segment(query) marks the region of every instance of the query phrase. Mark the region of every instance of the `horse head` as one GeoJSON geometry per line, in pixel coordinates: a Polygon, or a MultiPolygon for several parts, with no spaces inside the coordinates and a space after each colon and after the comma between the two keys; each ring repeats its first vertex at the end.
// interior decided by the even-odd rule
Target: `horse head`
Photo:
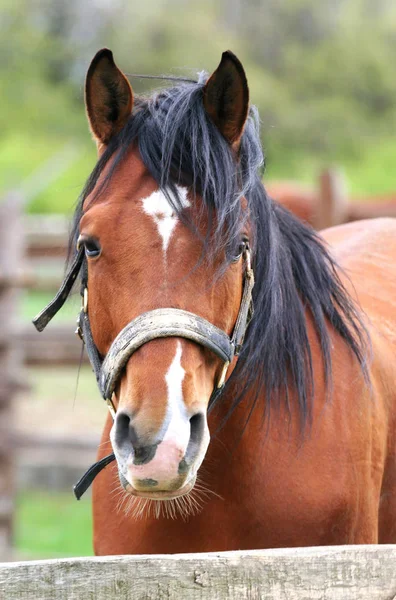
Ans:
{"type": "MultiPolygon", "coordinates": [[[[232,53],[225,52],[217,69],[205,83],[185,83],[177,92],[161,91],[147,101],[135,99],[127,77],[116,67],[110,50],[102,50],[94,57],[86,77],[86,105],[89,124],[101,158],[109,156],[102,171],[84,200],[76,244],[85,250],[87,270],[87,310],[94,343],[101,357],[107,355],[115,339],[126,326],[143,315],[163,309],[179,309],[204,320],[231,338],[241,307],[245,266],[244,259],[249,237],[249,225],[241,191],[231,200],[235,203],[220,215],[215,206],[215,197],[205,203],[202,196],[211,197],[210,181],[199,180],[199,160],[205,161],[209,147],[208,132],[219,140],[224,157],[218,159],[228,161],[230,178],[237,177],[239,148],[248,113],[248,86],[242,65],[232,53]],[[180,105],[188,100],[198,105],[203,125],[189,123],[188,110],[179,115],[179,123],[172,122],[180,105]],[[164,144],[173,144],[172,164],[166,165],[164,144]],[[122,155],[113,149],[120,141],[124,137],[122,155]]],[[[193,487],[210,440],[206,411],[214,388],[222,384],[228,366],[208,347],[175,333],[147,340],[128,359],[115,385],[113,397],[116,413],[110,436],[123,487],[134,495],[158,499],[167,499],[185,494],[193,487]]],[[[235,366],[236,356],[228,369],[227,377],[235,366]]]]}

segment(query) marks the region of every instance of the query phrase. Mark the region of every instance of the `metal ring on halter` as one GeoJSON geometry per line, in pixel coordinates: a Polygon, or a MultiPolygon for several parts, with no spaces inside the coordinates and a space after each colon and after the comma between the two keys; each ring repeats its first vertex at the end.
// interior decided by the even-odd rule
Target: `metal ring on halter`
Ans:
{"type": "Polygon", "coordinates": [[[83,298],[82,307],[85,314],[87,314],[88,310],[88,290],[86,286],[84,289],[83,296],[83,298]]]}

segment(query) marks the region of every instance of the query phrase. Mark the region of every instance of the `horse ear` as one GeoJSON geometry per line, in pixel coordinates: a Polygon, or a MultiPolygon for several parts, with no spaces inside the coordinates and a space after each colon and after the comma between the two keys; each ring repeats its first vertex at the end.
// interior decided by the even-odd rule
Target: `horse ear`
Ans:
{"type": "Polygon", "coordinates": [[[236,56],[231,51],[227,51],[222,54],[222,58],[218,67],[208,80],[204,88],[204,105],[208,114],[224,137],[234,146],[238,146],[248,114],[249,106],[249,90],[246,76],[242,65],[236,56]]]}
{"type": "Polygon", "coordinates": [[[112,137],[122,129],[131,114],[133,103],[133,92],[128,80],[115,64],[112,53],[109,49],[105,48],[97,52],[91,63],[87,73],[85,87],[85,101],[89,124],[94,137],[99,147],[108,143],[112,137]]]}

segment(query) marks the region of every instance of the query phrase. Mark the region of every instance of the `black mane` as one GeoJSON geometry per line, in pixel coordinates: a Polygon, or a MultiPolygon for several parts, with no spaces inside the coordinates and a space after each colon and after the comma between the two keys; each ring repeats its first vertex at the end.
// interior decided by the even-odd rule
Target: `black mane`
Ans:
{"type": "Polygon", "coordinates": [[[188,185],[201,197],[211,216],[216,214],[216,235],[206,235],[205,246],[207,252],[236,248],[239,244],[242,229],[249,214],[249,223],[252,230],[251,242],[256,283],[253,292],[255,312],[237,365],[227,385],[235,384],[237,391],[233,405],[237,405],[254,386],[253,407],[261,394],[265,394],[264,414],[283,400],[288,401],[288,390],[294,390],[298,399],[302,421],[309,419],[314,394],[312,357],[307,331],[306,312],[311,313],[321,347],[326,383],[331,384],[331,354],[328,328],[330,323],[349,347],[367,376],[366,358],[367,338],[361,318],[338,276],[335,262],[314,230],[296,219],[293,215],[269,198],[262,183],[260,171],[264,164],[256,110],[252,107],[242,138],[238,163],[227,143],[206,114],[202,99],[204,82],[184,82],[159,92],[149,99],[136,99],[133,113],[123,130],[112,139],[88,180],[76,210],[69,248],[75,248],[84,199],[94,189],[99,177],[110,158],[114,159],[108,174],[97,193],[101,193],[132,144],[137,143],[143,162],[161,187],[176,211],[181,212],[182,206],[178,198],[176,184],[188,185]],[[247,207],[240,202],[241,196],[247,199],[247,207]]]}

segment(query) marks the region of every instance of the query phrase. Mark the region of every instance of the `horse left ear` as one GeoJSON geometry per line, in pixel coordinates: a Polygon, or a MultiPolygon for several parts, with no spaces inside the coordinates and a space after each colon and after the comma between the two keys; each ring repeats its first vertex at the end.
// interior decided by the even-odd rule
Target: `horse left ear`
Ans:
{"type": "Polygon", "coordinates": [[[204,104],[206,111],[221,133],[234,148],[239,146],[240,139],[242,135],[244,126],[248,116],[249,104],[249,90],[246,76],[242,64],[232,52],[227,51],[222,54],[222,58],[218,67],[208,80],[204,88],[204,104]]]}
{"type": "Polygon", "coordinates": [[[133,104],[133,92],[128,80],[115,64],[112,52],[105,47],[97,53],[93,59],[87,73],[85,87],[85,100],[88,118],[92,133],[99,148],[107,144],[113,136],[121,130],[126,123],[131,113],[133,104]]]}

